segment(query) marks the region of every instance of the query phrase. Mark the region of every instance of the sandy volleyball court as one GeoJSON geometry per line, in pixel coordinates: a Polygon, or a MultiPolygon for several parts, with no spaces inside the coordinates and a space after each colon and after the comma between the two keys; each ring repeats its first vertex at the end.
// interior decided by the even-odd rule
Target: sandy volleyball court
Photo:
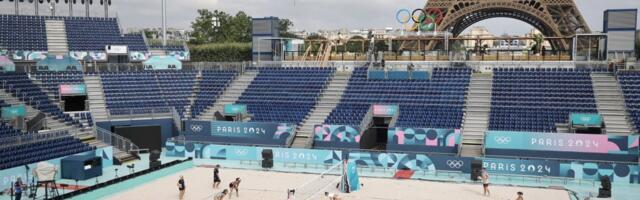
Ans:
{"type": "MultiPolygon", "coordinates": [[[[525,199],[542,199],[565,200],[570,199],[568,193],[562,190],[497,186],[491,186],[492,196],[488,198],[482,196],[482,185],[446,183],[412,180],[403,180],[372,178],[360,178],[364,186],[362,190],[354,193],[346,194],[338,194],[345,200],[432,200],[449,199],[472,200],[502,200],[515,199],[517,190],[525,193],[525,199]]],[[[121,200],[138,200],[143,199],[166,200],[178,199],[178,194],[176,183],[181,174],[185,177],[187,189],[184,200],[198,200],[211,199],[214,192],[212,188],[213,177],[212,168],[196,167],[185,171],[165,177],[114,195],[106,199],[121,200]]],[[[221,169],[222,189],[228,186],[229,182],[236,177],[241,177],[243,181],[240,187],[240,196],[238,199],[235,195],[230,199],[247,200],[286,200],[286,190],[303,184],[309,180],[317,177],[317,175],[307,174],[271,172],[230,169],[221,169]]],[[[326,190],[334,192],[335,188],[329,186],[326,190]]],[[[317,199],[326,199],[320,194],[317,199]]],[[[220,188],[214,191],[219,192],[220,188]]]]}

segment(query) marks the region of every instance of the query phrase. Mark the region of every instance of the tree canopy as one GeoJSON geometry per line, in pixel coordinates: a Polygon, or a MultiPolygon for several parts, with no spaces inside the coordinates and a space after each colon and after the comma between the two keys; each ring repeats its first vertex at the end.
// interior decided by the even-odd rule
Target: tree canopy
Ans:
{"type": "MultiPolygon", "coordinates": [[[[251,42],[252,22],[252,17],[243,11],[239,11],[234,16],[223,11],[217,10],[212,11],[207,9],[200,9],[198,12],[198,16],[192,23],[192,27],[193,31],[192,35],[191,44],[226,43],[247,43],[251,42]]],[[[294,37],[289,31],[293,26],[293,22],[288,19],[280,19],[279,24],[279,32],[282,37],[294,37]]]]}

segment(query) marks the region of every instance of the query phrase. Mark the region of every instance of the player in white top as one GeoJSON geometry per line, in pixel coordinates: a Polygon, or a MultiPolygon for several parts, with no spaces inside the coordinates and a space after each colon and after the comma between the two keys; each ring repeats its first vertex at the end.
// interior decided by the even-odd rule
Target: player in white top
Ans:
{"type": "Polygon", "coordinates": [[[481,176],[480,179],[482,179],[483,187],[484,191],[483,195],[486,196],[490,196],[489,183],[489,174],[486,169],[487,168],[483,168],[481,172],[481,176]]]}

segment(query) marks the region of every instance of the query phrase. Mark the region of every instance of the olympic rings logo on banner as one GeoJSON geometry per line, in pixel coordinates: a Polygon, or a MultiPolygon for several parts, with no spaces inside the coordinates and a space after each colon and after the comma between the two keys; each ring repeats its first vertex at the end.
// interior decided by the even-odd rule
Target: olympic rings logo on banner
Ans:
{"type": "Polygon", "coordinates": [[[495,137],[495,141],[499,144],[507,144],[511,142],[511,137],[502,136],[500,137],[495,137]]]}
{"type": "Polygon", "coordinates": [[[458,169],[464,166],[464,161],[460,160],[447,160],[447,164],[450,168],[457,169],[458,169]]]}
{"type": "Polygon", "coordinates": [[[202,125],[192,124],[190,127],[191,130],[195,133],[201,132],[203,130],[203,126],[202,125]]]}

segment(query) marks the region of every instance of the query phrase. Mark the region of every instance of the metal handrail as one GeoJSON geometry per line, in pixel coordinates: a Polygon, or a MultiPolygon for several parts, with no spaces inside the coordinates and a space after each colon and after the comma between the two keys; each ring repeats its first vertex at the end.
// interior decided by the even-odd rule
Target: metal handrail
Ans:
{"type": "MultiPolygon", "coordinates": [[[[529,156],[525,157],[519,156],[514,156],[492,155],[486,155],[485,153],[485,158],[490,159],[506,159],[527,160],[537,160],[548,161],[569,162],[582,162],[587,163],[587,162],[591,163],[608,164],[636,164],[640,165],[640,162],[634,162],[616,161],[598,160],[576,159],[559,158],[541,157],[533,157],[529,156]]],[[[483,145],[483,150],[485,150],[484,146],[483,145]]]]}
{"type": "Polygon", "coordinates": [[[399,118],[400,110],[399,108],[398,110],[392,117],[390,122],[389,123],[389,127],[395,127],[396,124],[399,118]]]}
{"type": "Polygon", "coordinates": [[[373,109],[371,105],[368,110],[363,119],[363,120],[359,126],[359,131],[364,132],[367,127],[368,127],[372,120],[373,113],[373,109]]]}
{"type": "Polygon", "coordinates": [[[27,144],[34,143],[42,141],[46,141],[59,138],[70,137],[69,132],[65,130],[61,130],[63,131],[57,131],[41,133],[36,133],[19,135],[10,137],[6,137],[0,138],[0,144],[3,144],[2,147],[3,148],[22,145],[27,144]]]}
{"type": "Polygon", "coordinates": [[[125,152],[136,152],[140,151],[140,148],[131,141],[128,139],[116,134],[104,129],[97,126],[94,126],[94,130],[92,133],[95,137],[98,140],[105,143],[106,144],[125,152]]]}
{"type": "Polygon", "coordinates": [[[173,107],[157,107],[155,108],[127,108],[109,109],[109,117],[110,120],[130,120],[144,118],[149,118],[153,119],[160,118],[172,118],[172,111],[173,107]],[[125,112],[128,114],[122,114],[115,115],[110,113],[110,112],[117,111],[124,113],[125,112]],[[140,114],[135,114],[135,110],[142,111],[148,111],[148,113],[140,114]]]}
{"type": "Polygon", "coordinates": [[[29,129],[34,129],[39,130],[42,128],[46,128],[47,121],[46,114],[42,113],[43,112],[38,112],[35,117],[26,122],[27,126],[27,130],[30,131],[29,129]],[[39,117],[41,118],[34,122],[30,122],[35,118],[39,117]],[[27,125],[29,124],[32,124],[32,126],[27,125]]]}
{"type": "Polygon", "coordinates": [[[288,146],[286,145],[278,145],[258,144],[250,144],[242,143],[222,142],[202,141],[197,141],[187,140],[185,136],[181,135],[182,136],[179,136],[167,139],[168,142],[172,142],[180,144],[186,144],[191,143],[204,144],[225,145],[243,146],[262,147],[281,148],[285,148],[288,146]]]}
{"type": "Polygon", "coordinates": [[[182,119],[179,114],[179,113],[175,107],[171,107],[173,108],[171,109],[173,122],[175,127],[177,127],[178,132],[181,133],[183,129],[182,124],[182,119]]]}

